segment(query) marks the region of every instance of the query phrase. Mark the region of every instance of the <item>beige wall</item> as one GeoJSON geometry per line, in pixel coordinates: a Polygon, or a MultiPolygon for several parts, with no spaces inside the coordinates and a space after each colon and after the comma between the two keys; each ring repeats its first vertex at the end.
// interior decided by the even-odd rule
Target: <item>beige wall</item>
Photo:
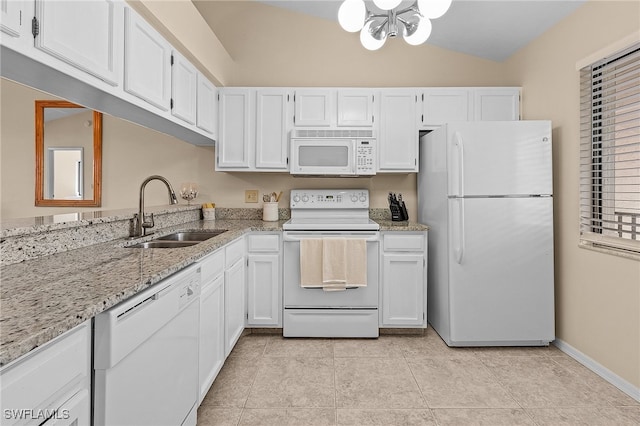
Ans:
{"type": "Polygon", "coordinates": [[[638,261],[578,248],[579,228],[579,76],[575,63],[595,52],[633,33],[640,37],[640,2],[591,1],[508,60],[505,64],[509,76],[523,87],[523,110],[525,119],[549,119],[553,120],[554,166],[557,337],[579,350],[637,387],[640,386],[640,265],[638,261]]]}
{"type": "MultiPolygon", "coordinates": [[[[107,210],[138,207],[139,185],[148,175],[159,174],[165,176],[178,192],[181,181],[195,181],[204,182],[212,178],[213,148],[197,147],[174,138],[110,116],[103,116],[103,182],[102,209],[107,210]]],[[[34,167],[35,161],[34,100],[57,99],[45,93],[0,78],[1,107],[0,114],[0,167],[1,179],[0,218],[28,217],[96,209],[34,207],[35,172],[34,167]]],[[[165,187],[159,182],[151,182],[146,191],[146,205],[168,205],[168,196],[165,187]]],[[[206,184],[203,197],[207,195],[206,184]]]]}

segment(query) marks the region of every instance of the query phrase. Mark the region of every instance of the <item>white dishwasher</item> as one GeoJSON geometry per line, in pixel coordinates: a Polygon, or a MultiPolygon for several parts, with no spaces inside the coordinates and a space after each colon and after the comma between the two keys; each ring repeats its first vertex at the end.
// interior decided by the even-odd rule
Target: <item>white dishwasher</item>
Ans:
{"type": "Polygon", "coordinates": [[[94,425],[122,426],[163,425],[196,425],[198,393],[198,336],[200,277],[200,267],[195,265],[179,272],[95,317],[94,366],[94,425]]]}

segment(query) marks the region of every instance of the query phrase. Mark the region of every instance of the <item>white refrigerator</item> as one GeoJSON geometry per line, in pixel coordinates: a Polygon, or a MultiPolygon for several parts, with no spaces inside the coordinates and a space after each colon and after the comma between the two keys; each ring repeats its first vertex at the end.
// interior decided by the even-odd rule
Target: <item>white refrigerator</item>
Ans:
{"type": "Polygon", "coordinates": [[[543,346],[555,339],[554,312],[554,274],[551,122],[547,121],[511,121],[507,122],[468,122],[447,124],[420,138],[420,171],[418,177],[418,203],[419,221],[430,226],[428,252],[428,321],[449,346],[543,346]]]}

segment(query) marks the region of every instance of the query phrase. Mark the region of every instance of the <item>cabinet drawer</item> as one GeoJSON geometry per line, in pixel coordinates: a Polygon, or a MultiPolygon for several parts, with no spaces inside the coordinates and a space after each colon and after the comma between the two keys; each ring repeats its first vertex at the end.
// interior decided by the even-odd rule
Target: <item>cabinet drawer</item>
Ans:
{"type": "Polygon", "coordinates": [[[225,266],[225,250],[221,249],[204,258],[200,263],[201,267],[201,282],[205,284],[210,280],[223,273],[225,266]]]}
{"type": "Polygon", "coordinates": [[[395,233],[393,234],[385,234],[383,237],[383,249],[386,251],[401,251],[422,252],[425,248],[425,239],[423,234],[413,234],[395,233]]]}
{"type": "Polygon", "coordinates": [[[2,369],[0,375],[2,386],[1,408],[3,413],[7,410],[42,410],[59,408],[61,404],[83,387],[88,388],[90,369],[90,349],[91,333],[90,325],[88,321],[57,338],[51,342],[2,369]]]}
{"type": "Polygon", "coordinates": [[[280,244],[280,239],[279,235],[273,234],[266,235],[248,235],[248,252],[279,252],[280,244]]]}
{"type": "Polygon", "coordinates": [[[244,246],[244,238],[242,237],[228,244],[225,249],[225,269],[230,267],[240,259],[244,256],[245,247],[244,246]]]}

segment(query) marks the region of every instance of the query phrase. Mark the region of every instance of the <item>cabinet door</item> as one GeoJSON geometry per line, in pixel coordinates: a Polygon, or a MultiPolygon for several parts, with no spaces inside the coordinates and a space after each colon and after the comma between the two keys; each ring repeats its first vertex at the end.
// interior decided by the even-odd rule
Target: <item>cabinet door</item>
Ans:
{"type": "Polygon", "coordinates": [[[424,256],[420,254],[383,254],[383,260],[382,271],[383,275],[382,286],[382,326],[410,326],[421,325],[425,322],[424,301],[424,256]]]}
{"type": "Polygon", "coordinates": [[[245,262],[243,257],[225,271],[225,286],[224,290],[225,306],[225,357],[229,355],[244,329],[245,323],[245,262]]]}
{"type": "Polygon", "coordinates": [[[380,97],[381,108],[380,117],[380,133],[378,141],[378,156],[379,172],[418,172],[418,147],[419,137],[416,120],[416,107],[417,97],[414,91],[384,91],[380,97]]]}
{"type": "MultiPolygon", "coordinates": [[[[69,331],[24,355],[0,370],[0,407],[3,414],[8,411],[57,409],[62,417],[63,410],[69,410],[69,415],[79,419],[78,425],[90,424],[90,398],[88,397],[91,387],[91,321],[88,320],[69,331]]],[[[25,417],[15,416],[11,418],[3,418],[2,425],[16,425],[33,424],[25,421],[25,417]]],[[[58,424],[71,424],[72,418],[68,423],[62,422],[58,424]]],[[[41,424],[41,420],[34,424],[41,424]]]]}
{"type": "Polygon", "coordinates": [[[331,116],[333,99],[331,90],[325,89],[308,89],[304,90],[296,90],[294,98],[295,107],[294,126],[304,126],[317,127],[330,126],[332,123],[331,116]]]}
{"type": "Polygon", "coordinates": [[[352,90],[342,89],[338,91],[337,106],[337,126],[354,126],[371,127],[374,123],[374,92],[370,90],[352,90]]]}
{"type": "Polygon", "coordinates": [[[89,389],[83,389],[68,400],[63,405],[57,409],[57,415],[53,416],[50,420],[44,423],[47,426],[69,426],[90,425],[90,409],[91,405],[89,389]]]}
{"type": "Polygon", "coordinates": [[[110,0],[78,1],[56,1],[36,0],[36,15],[39,25],[39,34],[35,39],[35,47],[51,55],[99,78],[115,86],[118,80],[116,55],[115,28],[116,13],[114,1],[110,0]]]}
{"type": "Polygon", "coordinates": [[[267,326],[271,326],[276,327],[280,326],[281,301],[280,291],[279,254],[250,254],[248,257],[247,304],[248,308],[248,314],[247,321],[248,325],[267,326]]]}
{"type": "Polygon", "coordinates": [[[251,101],[250,97],[251,91],[248,89],[221,89],[219,93],[220,100],[219,105],[219,139],[216,147],[217,165],[220,168],[247,168],[250,166],[249,161],[249,154],[251,138],[250,125],[250,111],[251,101]]]}
{"type": "Polygon", "coordinates": [[[449,122],[468,121],[472,118],[473,111],[470,106],[468,90],[464,89],[444,88],[442,89],[429,89],[424,91],[422,95],[422,107],[421,122],[423,126],[439,126],[449,122]]]}
{"type": "Polygon", "coordinates": [[[21,2],[13,0],[0,0],[0,31],[1,31],[13,37],[20,37],[21,15],[21,2]]]}
{"type": "Polygon", "coordinates": [[[190,124],[195,124],[196,116],[196,99],[197,71],[195,67],[185,58],[176,51],[173,51],[171,62],[171,90],[172,88],[171,109],[172,115],[181,119],[190,124]]]}
{"type": "Polygon", "coordinates": [[[519,103],[520,93],[518,88],[492,88],[490,89],[474,89],[474,119],[477,121],[506,121],[519,120],[519,103]]]}
{"type": "Polygon", "coordinates": [[[202,285],[202,291],[200,297],[200,334],[199,357],[199,394],[200,402],[204,398],[222,366],[225,358],[224,313],[225,312],[224,299],[224,276],[223,274],[202,285]]]}
{"type": "Polygon", "coordinates": [[[217,121],[218,117],[217,110],[217,91],[216,86],[200,73],[197,74],[197,91],[196,126],[212,134],[215,140],[216,134],[217,121]]]}
{"type": "Polygon", "coordinates": [[[255,165],[256,169],[288,170],[288,131],[290,130],[289,119],[290,114],[288,106],[289,106],[290,95],[288,91],[280,89],[258,89],[256,95],[256,145],[255,150],[256,154],[255,165]]]}
{"type": "Polygon", "coordinates": [[[142,18],[128,7],[125,11],[125,53],[124,76],[124,90],[165,111],[170,109],[170,86],[171,82],[170,67],[171,45],[142,18]]]}

